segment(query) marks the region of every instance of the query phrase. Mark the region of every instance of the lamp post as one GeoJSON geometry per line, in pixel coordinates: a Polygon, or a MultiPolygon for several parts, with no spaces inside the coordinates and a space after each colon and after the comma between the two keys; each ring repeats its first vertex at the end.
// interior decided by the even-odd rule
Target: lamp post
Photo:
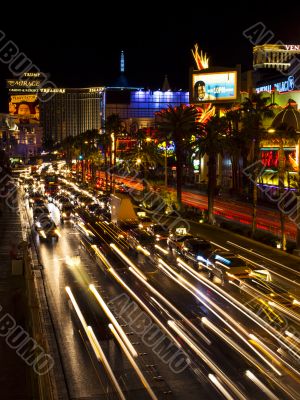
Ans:
{"type": "MultiPolygon", "coordinates": [[[[278,184],[280,196],[280,209],[279,207],[280,213],[281,235],[281,249],[286,252],[286,246],[285,223],[285,215],[283,211],[285,204],[284,194],[285,192],[285,156],[284,152],[283,139],[281,135],[279,133],[279,154],[278,177],[278,184]]],[[[272,134],[276,134],[276,129],[272,128],[268,130],[268,133],[272,134]]]]}

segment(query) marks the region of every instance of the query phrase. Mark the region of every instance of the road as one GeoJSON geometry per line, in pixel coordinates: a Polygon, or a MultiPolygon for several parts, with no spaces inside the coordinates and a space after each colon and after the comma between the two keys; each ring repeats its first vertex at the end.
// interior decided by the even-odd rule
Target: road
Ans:
{"type": "MultiPolygon", "coordinates": [[[[39,246],[40,258],[43,266],[48,298],[50,303],[52,314],[55,318],[55,328],[58,335],[64,370],[67,377],[67,384],[71,399],[102,398],[108,393],[113,396],[114,391],[105,375],[104,371],[93,358],[92,351],[82,329],[70,306],[65,289],[66,285],[71,288],[85,318],[95,331],[100,342],[109,357],[109,361],[116,375],[121,381],[127,399],[148,399],[147,394],[135,376],[126,358],[122,354],[112,338],[107,339],[108,328],[103,329],[104,321],[107,327],[107,318],[101,313],[88,288],[89,284],[93,283],[107,302],[123,292],[118,284],[113,280],[107,277],[85,250],[81,236],[69,222],[59,226],[59,214],[57,208],[50,204],[49,208],[54,219],[58,224],[61,234],[57,243],[40,243],[39,238],[35,237],[39,246]]],[[[211,393],[195,379],[194,374],[189,370],[185,370],[178,376],[174,373],[146,346],[141,343],[138,347],[143,356],[141,362],[143,368],[151,378],[151,385],[157,393],[171,392],[166,398],[185,398],[185,385],[188,384],[191,399],[199,398],[199,395],[209,399],[218,398],[218,392],[211,393]]],[[[140,340],[131,335],[131,339],[136,343],[140,340]]],[[[122,264],[121,270],[125,268],[122,264]]],[[[162,394],[160,398],[164,398],[162,394]]]]}
{"type": "MultiPolygon", "coordinates": [[[[299,386],[300,334],[300,314],[284,307],[279,309],[272,305],[266,306],[272,310],[263,315],[259,297],[241,289],[238,285],[227,282],[223,287],[218,279],[210,280],[206,271],[196,271],[168,249],[166,242],[159,242],[160,248],[151,246],[137,251],[127,244],[126,235],[110,224],[91,215],[83,208],[74,209],[73,224],[70,220],[61,225],[58,208],[49,202],[48,208],[59,230],[60,236],[58,241],[42,242],[33,228],[33,232],[42,265],[47,294],[57,335],[70,398],[79,399],[94,399],[117,398],[116,391],[94,350],[87,326],[91,326],[126,399],[168,398],[186,399],[188,386],[188,399],[295,399],[299,398],[299,386]],[[139,380],[125,350],[117,342],[108,326],[110,321],[95,295],[95,291],[99,293],[123,329],[130,346],[139,354],[135,361],[144,378],[139,380]],[[67,288],[71,291],[82,313],[84,322],[79,318],[67,288]],[[171,361],[179,353],[180,364],[186,366],[182,370],[171,361]],[[275,324],[274,320],[283,321],[281,325],[275,324]]],[[[233,251],[248,259],[253,268],[268,270],[273,281],[279,284],[295,296],[299,296],[299,264],[296,257],[286,257],[280,253],[249,240],[208,225],[191,223],[192,233],[203,237],[216,247],[233,251]]],[[[31,209],[27,206],[29,220],[33,223],[31,209]]]]}

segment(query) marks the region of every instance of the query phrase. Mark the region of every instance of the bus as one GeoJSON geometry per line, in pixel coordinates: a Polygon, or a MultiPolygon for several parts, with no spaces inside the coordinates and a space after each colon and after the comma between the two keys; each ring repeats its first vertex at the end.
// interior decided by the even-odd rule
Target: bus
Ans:
{"type": "Polygon", "coordinates": [[[57,194],[59,189],[58,180],[58,176],[55,174],[49,174],[45,176],[44,181],[44,193],[49,197],[49,201],[50,200],[57,194]]]}

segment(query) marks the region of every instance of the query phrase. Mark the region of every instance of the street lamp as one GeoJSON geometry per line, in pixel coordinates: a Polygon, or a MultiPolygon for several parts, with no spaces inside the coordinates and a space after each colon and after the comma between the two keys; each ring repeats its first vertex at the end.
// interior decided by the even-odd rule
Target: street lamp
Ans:
{"type": "MultiPolygon", "coordinates": [[[[281,241],[280,245],[282,250],[286,251],[286,246],[285,225],[285,216],[283,212],[282,207],[284,207],[284,203],[285,183],[285,159],[284,150],[283,139],[279,134],[279,151],[278,180],[278,185],[281,205],[280,212],[281,234],[281,241]]],[[[268,128],[268,133],[272,134],[276,134],[276,129],[272,128],[271,128],[269,130],[268,128]]],[[[286,173],[289,174],[289,172],[286,173]]]]}

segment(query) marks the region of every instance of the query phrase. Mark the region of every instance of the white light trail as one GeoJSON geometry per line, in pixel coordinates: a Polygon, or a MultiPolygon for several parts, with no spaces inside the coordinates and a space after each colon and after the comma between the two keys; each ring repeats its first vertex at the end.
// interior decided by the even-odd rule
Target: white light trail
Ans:
{"type": "Polygon", "coordinates": [[[126,400],[126,399],[123,393],[113,372],[110,367],[108,360],[107,360],[103,351],[91,327],[87,325],[86,321],[80,309],[70,288],[68,285],[65,289],[71,301],[77,315],[86,333],[92,348],[97,358],[103,365],[112,383],[116,390],[118,395],[121,400],[126,400]]]}
{"type": "Polygon", "coordinates": [[[130,352],[133,357],[138,357],[138,354],[129,340],[124,331],[110,310],[97,290],[93,284],[89,284],[89,288],[94,295],[98,302],[101,307],[115,328],[130,352]]]}
{"type": "Polygon", "coordinates": [[[235,400],[230,394],[224,387],[221,383],[217,378],[216,376],[212,374],[208,374],[209,379],[212,381],[212,382],[222,394],[226,399],[227,400],[235,400]]]}
{"type": "Polygon", "coordinates": [[[109,324],[109,327],[113,334],[115,338],[121,347],[127,358],[134,369],[145,388],[152,400],[158,400],[158,399],[152,389],[139,367],[125,345],[124,344],[121,338],[115,328],[112,324],[109,324]]]}
{"type": "MultiPolygon", "coordinates": [[[[211,342],[203,333],[199,331],[199,329],[186,318],[174,305],[170,302],[159,292],[151,285],[147,282],[143,280],[143,284],[153,293],[163,302],[175,313],[179,316],[179,318],[185,322],[193,331],[195,333],[204,340],[207,344],[211,345],[211,342]]],[[[142,279],[138,276],[133,269],[129,268],[130,271],[140,280],[142,279]]]]}
{"type": "Polygon", "coordinates": [[[236,386],[220,369],[194,342],[190,339],[174,321],[168,320],[168,324],[185,342],[211,369],[215,373],[222,378],[222,379],[230,389],[234,392],[238,399],[247,400],[247,399],[244,395],[236,386]]]}
{"type": "Polygon", "coordinates": [[[155,245],[154,247],[156,248],[164,254],[167,255],[169,254],[169,251],[164,249],[160,246],[156,244],[155,245]]]}
{"type": "Polygon", "coordinates": [[[254,383],[267,395],[270,400],[280,400],[277,396],[260,381],[250,370],[247,370],[245,374],[250,380],[254,383]]]}
{"type": "Polygon", "coordinates": [[[122,251],[113,243],[110,243],[110,246],[123,260],[139,274],[145,280],[147,280],[147,278],[139,269],[122,251]]]}

